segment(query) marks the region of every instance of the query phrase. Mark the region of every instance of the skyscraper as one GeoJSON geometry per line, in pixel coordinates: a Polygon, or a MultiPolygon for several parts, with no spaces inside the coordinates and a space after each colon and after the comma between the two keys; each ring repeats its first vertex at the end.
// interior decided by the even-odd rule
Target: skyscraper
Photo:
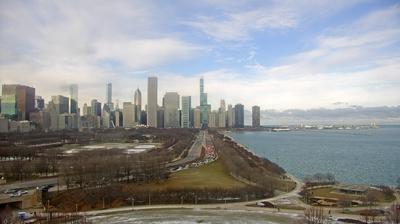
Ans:
{"type": "Polygon", "coordinates": [[[151,127],[157,127],[157,109],[158,105],[157,100],[157,77],[148,77],[148,82],[147,95],[148,93],[147,100],[147,125],[151,127]]]}
{"type": "Polygon", "coordinates": [[[260,107],[258,106],[253,106],[252,109],[252,127],[259,127],[260,125],[260,107]]]}
{"type": "Polygon", "coordinates": [[[135,121],[140,124],[141,122],[141,111],[142,99],[141,92],[138,87],[134,93],[134,97],[135,113],[135,121]]]}
{"type": "Polygon", "coordinates": [[[204,92],[204,80],[202,76],[200,79],[200,102],[201,118],[201,122],[203,126],[207,126],[208,122],[209,104],[208,106],[207,99],[207,93],[204,92]]]}
{"type": "Polygon", "coordinates": [[[241,104],[236,104],[235,107],[235,127],[239,128],[243,128],[244,126],[244,106],[241,104]]]}
{"type": "Polygon", "coordinates": [[[54,104],[56,113],[59,115],[60,114],[69,113],[69,105],[70,101],[69,98],[61,95],[56,95],[58,96],[52,96],[52,103],[54,104]]]}
{"type": "Polygon", "coordinates": [[[230,127],[234,127],[234,121],[235,117],[234,115],[234,111],[231,104],[228,105],[227,114],[227,126],[230,127]]]}
{"type": "Polygon", "coordinates": [[[165,128],[172,127],[179,127],[179,103],[180,99],[179,98],[179,94],[176,92],[167,92],[164,96],[163,100],[164,114],[164,126],[165,128]]]}
{"type": "Polygon", "coordinates": [[[69,106],[69,113],[77,113],[78,109],[78,85],[76,84],[70,84],[69,87],[69,101],[70,99],[69,106]]]}
{"type": "Polygon", "coordinates": [[[94,98],[91,102],[91,111],[92,115],[97,116],[101,116],[101,103],[99,102],[95,99],[94,98]]]}
{"type": "Polygon", "coordinates": [[[221,100],[220,103],[220,107],[218,113],[218,127],[223,128],[227,127],[226,126],[226,109],[225,100],[221,100]]]}
{"type": "Polygon", "coordinates": [[[2,86],[1,113],[7,117],[12,119],[21,120],[29,120],[29,113],[34,111],[35,105],[35,88],[22,85],[6,85],[8,84],[2,86]]]}
{"type": "Polygon", "coordinates": [[[114,110],[114,106],[112,102],[112,83],[107,83],[106,88],[106,104],[109,108],[110,110],[114,110]]]}
{"type": "Polygon", "coordinates": [[[199,107],[198,107],[194,109],[194,127],[197,128],[201,128],[201,112],[199,107]]]}
{"type": "Polygon", "coordinates": [[[191,96],[182,96],[182,120],[181,124],[182,128],[187,128],[191,127],[190,121],[191,119],[191,96]]]}
{"type": "Polygon", "coordinates": [[[43,111],[45,107],[45,103],[43,98],[40,96],[35,96],[35,109],[40,110],[38,111],[43,111]]]}
{"type": "Polygon", "coordinates": [[[134,105],[130,102],[124,102],[123,104],[123,108],[122,112],[123,116],[123,127],[127,128],[131,128],[135,126],[134,115],[134,105]]]}

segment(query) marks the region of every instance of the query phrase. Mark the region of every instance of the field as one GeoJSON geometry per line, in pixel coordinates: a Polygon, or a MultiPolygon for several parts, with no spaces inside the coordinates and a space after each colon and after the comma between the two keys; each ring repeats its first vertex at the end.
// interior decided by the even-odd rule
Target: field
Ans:
{"type": "Polygon", "coordinates": [[[139,185],[135,184],[135,189],[146,189],[150,190],[163,189],[170,189],[199,188],[197,189],[206,188],[221,188],[226,189],[239,188],[246,187],[246,184],[237,180],[232,177],[220,161],[218,160],[214,162],[197,168],[192,168],[171,174],[170,178],[163,182],[159,183],[152,183],[139,185]]]}
{"type": "MultiPolygon", "coordinates": [[[[341,200],[356,200],[363,201],[364,197],[366,196],[361,196],[346,194],[337,193],[334,188],[330,187],[323,187],[325,188],[321,188],[312,190],[312,195],[318,197],[335,198],[341,200]]],[[[395,198],[389,197],[385,197],[384,193],[378,190],[376,190],[372,189],[373,194],[376,195],[376,201],[379,202],[390,202],[395,198]]]]}

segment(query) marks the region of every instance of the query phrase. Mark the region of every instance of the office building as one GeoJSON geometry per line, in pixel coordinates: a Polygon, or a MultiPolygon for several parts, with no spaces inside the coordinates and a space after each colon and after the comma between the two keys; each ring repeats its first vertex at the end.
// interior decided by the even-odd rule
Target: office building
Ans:
{"type": "Polygon", "coordinates": [[[69,102],[70,104],[69,98],[61,95],[56,95],[58,96],[52,96],[52,103],[54,104],[56,113],[58,114],[69,113],[69,102]]]}
{"type": "Polygon", "coordinates": [[[258,106],[253,106],[252,109],[252,127],[260,127],[260,107],[258,106]]]}
{"type": "Polygon", "coordinates": [[[194,110],[193,114],[194,114],[193,118],[194,122],[194,128],[201,128],[201,111],[199,107],[196,107],[194,110]]]}
{"type": "Polygon", "coordinates": [[[164,120],[165,112],[164,107],[158,107],[157,112],[157,128],[164,128],[164,120]]]}
{"type": "Polygon", "coordinates": [[[157,110],[158,106],[157,99],[158,98],[157,91],[158,86],[157,81],[157,77],[148,77],[148,82],[147,95],[148,93],[147,100],[147,125],[151,127],[157,127],[157,110]]]}
{"type": "Polygon", "coordinates": [[[164,114],[164,128],[175,128],[180,126],[179,123],[179,100],[180,102],[179,94],[176,92],[167,92],[164,96],[163,100],[164,114]]]}
{"type": "Polygon", "coordinates": [[[94,98],[91,102],[91,114],[95,116],[101,116],[101,103],[99,102],[95,99],[94,98]]]}
{"type": "Polygon", "coordinates": [[[46,111],[36,111],[30,113],[30,120],[34,125],[37,130],[45,131],[49,129],[51,124],[51,122],[50,113],[46,111]]]}
{"type": "Polygon", "coordinates": [[[131,128],[136,126],[134,115],[134,105],[130,102],[124,102],[123,104],[123,108],[122,112],[123,116],[123,127],[127,128],[131,128]]]}
{"type": "Polygon", "coordinates": [[[122,113],[118,108],[115,112],[115,127],[122,127],[123,125],[123,117],[122,113]]]}
{"type": "Polygon", "coordinates": [[[110,128],[111,126],[111,111],[108,105],[109,104],[104,104],[103,107],[101,118],[102,119],[101,122],[101,126],[104,128],[110,128]]]}
{"type": "Polygon", "coordinates": [[[235,127],[238,128],[243,128],[244,126],[244,106],[241,104],[236,104],[235,107],[235,127]]]}
{"type": "Polygon", "coordinates": [[[218,111],[213,111],[209,113],[208,116],[208,127],[211,128],[217,128],[218,126],[218,111]]]}
{"type": "Polygon", "coordinates": [[[43,111],[45,107],[45,103],[44,99],[40,96],[35,96],[35,109],[39,111],[43,111]]]}
{"type": "Polygon", "coordinates": [[[33,112],[35,107],[35,90],[34,88],[22,85],[10,85],[6,84],[2,86],[1,108],[1,112],[4,117],[16,120],[28,120],[30,112],[33,112]]]}
{"type": "Polygon", "coordinates": [[[70,84],[69,89],[69,98],[70,102],[69,103],[69,113],[78,113],[78,85],[76,84],[70,84]]]}
{"type": "Polygon", "coordinates": [[[112,102],[112,83],[107,83],[106,88],[106,104],[110,110],[110,111],[113,110],[114,110],[114,106],[112,102]]]}
{"type": "Polygon", "coordinates": [[[234,109],[233,109],[231,104],[228,105],[227,114],[227,127],[234,127],[234,120],[235,118],[234,113],[234,109]]]}
{"type": "Polygon", "coordinates": [[[138,122],[136,123],[141,124],[141,119],[142,103],[142,97],[141,92],[138,87],[134,93],[134,97],[135,113],[135,122],[138,122]]]}
{"type": "Polygon", "coordinates": [[[221,100],[220,103],[220,107],[218,113],[218,127],[223,128],[227,127],[226,126],[226,109],[225,100],[221,100]]]}
{"type": "Polygon", "coordinates": [[[208,122],[208,115],[210,111],[210,105],[208,105],[207,98],[207,93],[204,92],[204,80],[202,76],[200,79],[200,102],[201,118],[201,122],[203,126],[207,126],[208,122]]]}
{"type": "Polygon", "coordinates": [[[182,102],[181,123],[181,127],[184,128],[188,128],[192,127],[191,124],[191,96],[182,96],[182,102]]]}

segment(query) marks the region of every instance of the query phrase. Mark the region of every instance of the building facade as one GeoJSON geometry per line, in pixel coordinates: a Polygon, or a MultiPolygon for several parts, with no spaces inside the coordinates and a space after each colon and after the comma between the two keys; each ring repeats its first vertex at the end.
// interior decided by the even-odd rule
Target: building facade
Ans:
{"type": "Polygon", "coordinates": [[[241,104],[236,104],[235,107],[235,127],[238,128],[243,128],[244,126],[244,106],[241,104]]]}
{"type": "Polygon", "coordinates": [[[135,121],[139,124],[141,124],[141,118],[142,102],[142,97],[141,92],[138,87],[134,93],[134,97],[135,113],[135,121]]]}
{"type": "Polygon", "coordinates": [[[167,128],[175,128],[180,127],[179,122],[179,114],[180,98],[178,93],[176,92],[167,92],[164,96],[163,100],[164,114],[164,127],[167,128]]]}
{"type": "Polygon", "coordinates": [[[182,112],[181,127],[184,128],[190,128],[191,126],[191,96],[182,96],[182,112]]]}
{"type": "Polygon", "coordinates": [[[2,86],[1,113],[6,117],[11,119],[18,120],[28,120],[30,112],[33,112],[35,108],[35,89],[31,87],[22,85],[10,85],[6,84],[2,86]]]}
{"type": "Polygon", "coordinates": [[[260,127],[260,107],[258,106],[253,106],[252,109],[252,127],[260,127]]]}
{"type": "Polygon", "coordinates": [[[69,113],[78,113],[78,85],[76,84],[70,84],[69,89],[69,101],[70,99],[69,106],[69,113]]]}
{"type": "Polygon", "coordinates": [[[158,89],[158,84],[157,77],[148,77],[148,81],[147,98],[147,125],[151,127],[157,127],[157,111],[158,105],[157,101],[158,97],[157,93],[158,89]]]}

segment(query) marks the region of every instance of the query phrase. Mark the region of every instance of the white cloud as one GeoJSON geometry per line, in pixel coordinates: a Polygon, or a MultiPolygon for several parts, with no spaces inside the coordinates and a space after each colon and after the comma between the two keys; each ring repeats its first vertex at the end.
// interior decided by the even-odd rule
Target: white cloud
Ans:
{"type": "Polygon", "coordinates": [[[221,9],[221,16],[207,16],[201,15],[191,21],[182,23],[198,29],[213,38],[220,41],[237,41],[251,39],[251,33],[259,31],[270,30],[279,30],[298,27],[299,23],[315,20],[319,18],[328,16],[347,7],[351,6],[358,2],[357,0],[345,1],[335,1],[335,5],[328,1],[318,1],[314,0],[302,1],[294,1],[289,0],[285,1],[254,1],[249,4],[242,2],[226,3],[226,1],[207,1],[211,6],[221,9]],[[248,5],[254,6],[249,9],[248,5]]]}

